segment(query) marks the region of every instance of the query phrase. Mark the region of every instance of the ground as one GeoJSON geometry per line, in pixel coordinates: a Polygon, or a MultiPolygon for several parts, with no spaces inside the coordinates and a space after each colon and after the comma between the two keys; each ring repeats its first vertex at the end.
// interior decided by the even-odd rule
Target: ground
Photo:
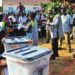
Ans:
{"type": "MultiPolygon", "coordinates": [[[[72,40],[71,43],[72,50],[73,52],[69,53],[67,49],[66,50],[66,46],[65,41],[63,41],[63,45],[62,48],[64,49],[60,50],[59,51],[59,58],[56,60],[51,60],[50,62],[50,66],[48,67],[50,67],[49,71],[49,75],[75,75],[75,58],[73,58],[73,55],[75,48],[75,40],[72,40]]],[[[43,40],[42,42],[43,44],[38,45],[41,47],[46,47],[50,49],[51,49],[51,44],[50,43],[46,44],[44,44],[43,40]]]]}
{"type": "MultiPolygon", "coordinates": [[[[59,51],[59,55],[60,57],[58,58],[62,57],[60,58],[66,57],[70,57],[71,58],[73,53],[74,53],[75,47],[75,39],[73,40],[71,40],[71,47],[73,52],[71,52],[70,54],[66,48],[66,45],[64,39],[63,41],[62,48],[64,49],[60,50],[59,51]]],[[[39,42],[39,46],[44,48],[48,48],[51,49],[51,40],[50,43],[45,43],[45,39],[43,38],[41,42],[40,44],[39,42]]]]}
{"type": "Polygon", "coordinates": [[[75,75],[75,59],[68,59],[70,58],[66,59],[58,60],[60,59],[56,60],[54,60],[50,62],[50,68],[49,72],[50,74],[48,75],[75,75]]]}
{"type": "MultiPolygon", "coordinates": [[[[66,51],[66,46],[65,41],[63,41],[63,45],[62,48],[64,49],[60,50],[59,51],[59,58],[55,60],[50,60],[50,62],[49,67],[50,67],[49,71],[49,75],[75,75],[75,58],[73,58],[73,54],[75,47],[75,40],[72,40],[71,43],[72,48],[73,52],[69,53],[67,49],[66,51]]],[[[45,48],[43,47],[51,49],[51,44],[49,43],[45,43],[45,39],[42,38],[42,42],[40,39],[41,43],[40,41],[39,46],[45,48]]],[[[5,62],[4,63],[5,65],[5,62]]],[[[3,75],[3,74],[2,73],[2,75],[3,75]]]]}

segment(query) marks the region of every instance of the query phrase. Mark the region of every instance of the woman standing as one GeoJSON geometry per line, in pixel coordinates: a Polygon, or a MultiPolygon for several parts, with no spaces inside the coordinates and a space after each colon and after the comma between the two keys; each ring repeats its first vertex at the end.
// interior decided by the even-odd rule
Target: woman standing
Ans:
{"type": "Polygon", "coordinates": [[[38,34],[37,23],[35,19],[35,13],[33,12],[31,13],[30,13],[28,17],[29,19],[29,23],[26,25],[27,35],[31,40],[32,38],[33,45],[37,46],[38,44],[38,34]]]}

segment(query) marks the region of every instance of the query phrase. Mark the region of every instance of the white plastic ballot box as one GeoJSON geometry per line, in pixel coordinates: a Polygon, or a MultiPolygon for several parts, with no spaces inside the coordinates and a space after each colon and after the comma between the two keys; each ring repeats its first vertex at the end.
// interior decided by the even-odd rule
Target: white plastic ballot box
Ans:
{"type": "Polygon", "coordinates": [[[2,39],[2,41],[4,45],[5,51],[6,51],[18,48],[20,47],[32,45],[32,40],[25,36],[16,36],[12,37],[6,37],[2,39]]]}
{"type": "Polygon", "coordinates": [[[52,50],[50,50],[46,48],[42,48],[35,46],[28,46],[30,47],[17,48],[19,49],[4,52],[3,55],[7,60],[8,71],[9,75],[15,75],[13,74],[18,75],[49,75],[49,67],[50,57],[52,54],[52,50]]]}

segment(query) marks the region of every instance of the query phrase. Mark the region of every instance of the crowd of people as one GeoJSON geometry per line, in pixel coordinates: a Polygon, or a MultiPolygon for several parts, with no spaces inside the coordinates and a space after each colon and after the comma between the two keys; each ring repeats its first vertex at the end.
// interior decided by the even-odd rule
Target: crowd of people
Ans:
{"type": "MultiPolygon", "coordinates": [[[[4,14],[3,21],[2,19],[3,24],[2,22],[4,28],[10,27],[11,28],[13,27],[11,26],[18,24],[18,29],[19,29],[23,28],[26,33],[26,37],[27,35],[31,40],[32,38],[33,44],[34,45],[36,45],[37,47],[38,43],[38,25],[41,24],[41,26],[44,20],[45,22],[46,38],[46,43],[50,43],[49,42],[51,38],[52,44],[51,42],[52,46],[53,53],[52,58],[54,59],[59,56],[58,51],[58,47],[62,48],[62,45],[63,37],[65,38],[66,46],[66,47],[70,53],[72,51],[71,46],[70,38],[70,34],[72,33],[75,22],[75,9],[71,9],[71,7],[63,8],[52,8],[51,11],[50,9],[48,13],[44,13],[43,11],[38,11],[36,12],[32,11],[27,14],[22,10],[24,10],[26,9],[22,6],[20,7],[24,8],[22,9],[19,7],[18,9],[19,13],[16,14],[12,12],[13,13],[4,14]],[[58,39],[59,41],[59,46],[58,43],[58,39]],[[72,13],[69,11],[73,11],[72,13]]],[[[19,4],[21,5],[21,3],[19,4]]]]}
{"type": "Polygon", "coordinates": [[[47,33],[48,34],[47,37],[48,37],[47,42],[49,42],[49,39],[51,35],[52,43],[52,47],[53,53],[52,58],[54,59],[59,56],[58,52],[58,48],[62,48],[62,43],[63,39],[62,39],[64,36],[66,44],[66,48],[67,48],[69,52],[72,52],[71,46],[70,35],[72,33],[75,22],[75,10],[73,10],[73,13],[70,13],[70,11],[68,11],[73,9],[70,9],[71,7],[68,8],[58,8],[60,9],[56,8],[52,9],[49,13],[49,15],[47,21],[46,27],[47,33]],[[59,39],[59,43],[58,45],[58,41],[59,39]]]}
{"type": "Polygon", "coordinates": [[[28,37],[33,40],[33,45],[38,45],[38,32],[39,30],[38,25],[42,26],[41,25],[43,20],[44,21],[46,22],[47,19],[45,14],[43,13],[45,12],[39,11],[33,11],[33,10],[28,13],[25,13],[24,7],[25,6],[21,5],[21,3],[19,3],[18,10],[19,10],[18,13],[10,12],[12,13],[4,14],[4,16],[2,21],[2,25],[5,29],[7,33],[6,34],[8,37],[9,35],[8,33],[10,32],[11,37],[12,36],[16,35],[17,37],[16,33],[18,28],[18,34],[19,35],[21,36],[22,35],[22,34],[27,36],[28,37]],[[14,32],[14,34],[11,34],[12,30],[11,32],[10,27],[12,29],[16,29],[16,32],[14,32]],[[9,32],[7,32],[8,30],[9,28],[9,32]],[[20,34],[21,32],[21,35],[20,34]]]}

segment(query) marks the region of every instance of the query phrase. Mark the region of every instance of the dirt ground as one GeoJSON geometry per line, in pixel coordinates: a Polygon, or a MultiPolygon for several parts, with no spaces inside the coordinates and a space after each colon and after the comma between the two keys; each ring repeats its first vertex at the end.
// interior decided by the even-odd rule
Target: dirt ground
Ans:
{"type": "Polygon", "coordinates": [[[50,64],[49,75],[75,75],[75,59],[60,59],[56,60],[51,60],[50,64]]]}
{"type": "MultiPolygon", "coordinates": [[[[75,59],[65,58],[67,59],[62,59],[50,60],[49,69],[49,75],[75,75],[75,59]]],[[[0,68],[1,73],[0,74],[1,75],[8,75],[7,70],[7,68],[5,66],[3,70],[3,67],[2,69],[0,68]],[[5,72],[7,74],[4,74],[4,70],[5,72]]]]}

